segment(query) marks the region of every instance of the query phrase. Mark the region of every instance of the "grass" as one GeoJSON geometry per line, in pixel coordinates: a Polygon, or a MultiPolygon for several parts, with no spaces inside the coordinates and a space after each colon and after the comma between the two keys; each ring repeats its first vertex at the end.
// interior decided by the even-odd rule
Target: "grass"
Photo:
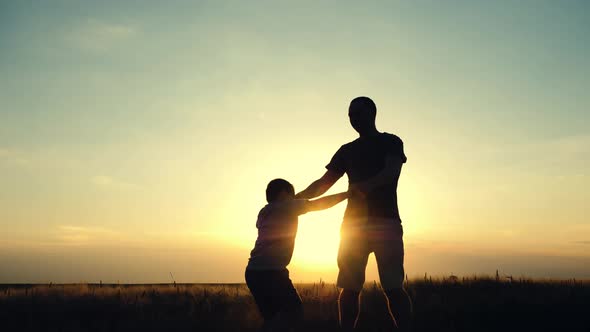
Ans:
{"type": "MultiPolygon", "coordinates": [[[[256,331],[262,322],[247,287],[242,284],[153,284],[149,285],[83,284],[62,285],[0,285],[0,330],[8,331],[256,331]]],[[[425,279],[408,281],[407,288],[414,302],[414,331],[590,331],[590,282],[571,280],[542,280],[520,279],[509,282],[488,278],[457,278],[425,279]]],[[[337,302],[338,290],[333,284],[321,283],[296,285],[304,303],[306,319],[302,331],[337,331],[337,302]]],[[[363,293],[362,317],[360,323],[361,331],[380,331],[387,319],[384,298],[377,284],[367,284],[363,293]]]]}

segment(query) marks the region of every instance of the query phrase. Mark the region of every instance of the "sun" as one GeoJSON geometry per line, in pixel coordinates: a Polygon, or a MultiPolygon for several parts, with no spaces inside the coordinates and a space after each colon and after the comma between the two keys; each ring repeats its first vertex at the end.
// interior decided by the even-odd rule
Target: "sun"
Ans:
{"type": "Polygon", "coordinates": [[[315,213],[310,213],[299,218],[299,225],[292,262],[296,265],[310,269],[317,268],[323,269],[336,267],[336,260],[340,237],[340,227],[343,213],[342,209],[334,209],[315,213]]]}

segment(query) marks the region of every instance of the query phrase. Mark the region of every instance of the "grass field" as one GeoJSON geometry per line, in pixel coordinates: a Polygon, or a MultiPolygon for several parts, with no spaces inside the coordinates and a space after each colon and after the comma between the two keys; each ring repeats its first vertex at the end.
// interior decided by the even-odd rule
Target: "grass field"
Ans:
{"type": "MultiPolygon", "coordinates": [[[[125,285],[71,284],[67,285],[0,285],[0,331],[11,331],[256,331],[262,321],[245,284],[183,284],[125,285]]],[[[414,331],[590,331],[590,282],[573,280],[559,281],[528,280],[500,281],[490,278],[471,278],[467,279],[438,279],[410,280],[406,285],[414,304],[414,331]]],[[[306,319],[301,331],[337,331],[337,289],[334,284],[321,283],[296,285],[304,302],[306,319]]],[[[377,284],[367,284],[363,293],[362,317],[360,325],[362,331],[384,331],[381,327],[387,318],[383,296],[377,284]]]]}

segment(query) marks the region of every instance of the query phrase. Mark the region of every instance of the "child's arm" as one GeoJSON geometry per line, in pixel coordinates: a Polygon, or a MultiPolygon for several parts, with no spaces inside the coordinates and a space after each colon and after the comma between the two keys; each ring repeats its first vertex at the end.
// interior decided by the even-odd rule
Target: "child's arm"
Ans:
{"type": "Polygon", "coordinates": [[[349,185],[349,190],[358,190],[364,193],[366,193],[377,187],[391,182],[395,177],[401,170],[399,162],[395,158],[387,155],[384,168],[375,176],[367,180],[349,185]]]}
{"type": "Polygon", "coordinates": [[[315,200],[310,200],[308,203],[308,211],[315,211],[327,209],[341,202],[349,197],[349,192],[343,192],[337,194],[325,196],[315,200]]]}

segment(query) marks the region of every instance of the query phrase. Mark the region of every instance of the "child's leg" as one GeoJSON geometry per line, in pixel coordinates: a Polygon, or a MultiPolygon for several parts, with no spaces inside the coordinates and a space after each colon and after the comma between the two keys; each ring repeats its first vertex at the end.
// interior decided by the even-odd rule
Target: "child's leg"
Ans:
{"type": "Polygon", "coordinates": [[[289,277],[289,271],[285,269],[283,270],[253,271],[246,270],[246,282],[255,300],[260,312],[264,319],[263,331],[287,331],[299,325],[303,319],[303,309],[301,300],[289,277]]]}
{"type": "Polygon", "coordinates": [[[253,296],[260,313],[264,320],[263,331],[269,330],[270,327],[267,327],[270,323],[280,311],[280,307],[273,290],[273,271],[258,271],[246,270],[245,276],[246,278],[246,283],[253,296]]]}
{"type": "Polygon", "coordinates": [[[303,305],[300,297],[293,285],[289,277],[289,272],[286,270],[278,272],[274,281],[275,287],[274,287],[277,297],[277,303],[280,308],[280,310],[272,320],[271,325],[277,331],[286,331],[293,330],[301,324],[303,320],[303,305]]]}

